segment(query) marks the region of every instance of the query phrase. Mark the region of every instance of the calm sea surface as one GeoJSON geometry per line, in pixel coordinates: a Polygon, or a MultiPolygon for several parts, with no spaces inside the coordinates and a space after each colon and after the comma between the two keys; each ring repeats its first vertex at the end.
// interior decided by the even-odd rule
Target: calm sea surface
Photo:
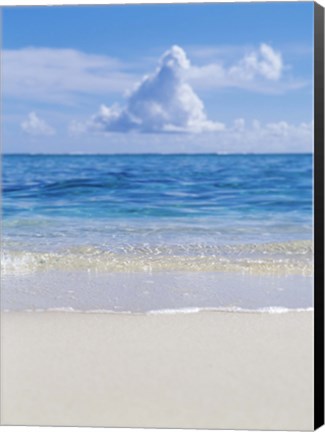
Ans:
{"type": "Polygon", "coordinates": [[[126,285],[127,306],[117,307],[117,310],[133,310],[129,300],[136,294],[147,300],[135,310],[190,307],[262,307],[312,307],[312,169],[312,155],[32,155],[5,155],[2,160],[3,178],[3,247],[2,266],[5,284],[4,296],[6,308],[61,307],[115,310],[122,292],[117,286],[126,285]],[[223,291],[229,292],[241,283],[246,286],[259,285],[268,278],[268,284],[277,286],[277,280],[284,277],[296,287],[301,286],[300,299],[279,300],[255,301],[258,296],[251,294],[247,302],[242,302],[242,294],[234,292],[229,302],[218,292],[219,300],[211,300],[222,280],[223,291]],[[53,292],[62,291],[62,280],[69,280],[71,294],[69,302],[65,291],[60,295],[65,301],[55,301],[51,291],[48,300],[41,287],[32,298],[28,290],[32,279],[34,286],[47,284],[53,286],[53,292]],[[87,272],[87,292],[97,292],[95,301],[89,306],[89,298],[80,306],[81,295],[72,285],[87,272]],[[164,297],[160,291],[154,306],[151,299],[158,285],[174,290],[164,297]],[[203,285],[209,288],[208,300],[203,302],[197,287],[203,285]],[[172,299],[181,297],[176,303],[163,301],[169,294],[172,299]],[[190,301],[192,289],[198,295],[190,301]],[[51,283],[45,282],[43,278],[50,278],[51,283]]]}

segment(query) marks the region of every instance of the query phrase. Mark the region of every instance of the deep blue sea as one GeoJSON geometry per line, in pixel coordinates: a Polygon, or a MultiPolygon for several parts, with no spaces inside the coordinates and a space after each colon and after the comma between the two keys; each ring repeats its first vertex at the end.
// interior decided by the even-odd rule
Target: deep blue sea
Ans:
{"type": "MultiPolygon", "coordinates": [[[[144,282],[143,275],[159,279],[160,286],[183,285],[178,291],[173,288],[175,298],[192,284],[194,292],[203,284],[215,293],[216,280],[226,280],[223,285],[231,286],[227,279],[231,273],[233,284],[237,286],[253,277],[270,278],[270,286],[279,277],[293,278],[293,285],[308,286],[308,297],[301,295],[296,307],[311,307],[313,203],[312,188],[313,161],[311,155],[209,155],[4,155],[2,161],[3,189],[2,268],[7,281],[7,292],[23,285],[29,277],[35,277],[34,284],[50,274],[57,291],[61,291],[62,280],[77,279],[83,272],[92,275],[86,290],[100,290],[92,307],[114,309],[114,299],[104,295],[100,285],[115,287],[125,278],[124,284],[133,294],[146,284],[146,292],[150,283],[144,282]],[[174,276],[166,282],[167,273],[174,276]]],[[[197,295],[194,299],[189,295],[181,296],[180,303],[158,301],[156,306],[139,306],[136,310],[202,306],[197,295]]],[[[84,307],[72,301],[56,302],[50,299],[44,303],[35,300],[33,296],[35,306],[54,307],[84,307]]],[[[210,302],[203,307],[246,307],[249,302],[234,301],[235,293],[230,303],[210,302]]],[[[254,307],[288,307],[287,302],[267,300],[265,304],[258,301],[254,307]]],[[[7,304],[8,309],[17,307],[17,292],[7,304]]],[[[117,310],[132,309],[129,303],[117,310]]],[[[75,292],[71,297],[80,298],[75,292]]],[[[157,287],[154,279],[151,285],[157,287]]]]}

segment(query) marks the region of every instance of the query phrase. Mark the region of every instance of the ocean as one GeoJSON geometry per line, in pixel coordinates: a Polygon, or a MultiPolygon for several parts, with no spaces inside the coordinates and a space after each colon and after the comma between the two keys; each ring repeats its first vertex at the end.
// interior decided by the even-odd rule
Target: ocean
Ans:
{"type": "Polygon", "coordinates": [[[313,308],[313,159],[311,154],[247,155],[206,154],[202,155],[148,155],[3,155],[2,166],[2,308],[6,310],[70,310],[136,313],[190,312],[204,309],[275,312],[313,308]]]}

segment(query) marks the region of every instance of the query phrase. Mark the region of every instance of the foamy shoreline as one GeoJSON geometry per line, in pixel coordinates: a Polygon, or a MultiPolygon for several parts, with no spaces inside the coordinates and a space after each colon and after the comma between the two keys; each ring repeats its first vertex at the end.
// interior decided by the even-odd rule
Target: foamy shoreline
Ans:
{"type": "Polygon", "coordinates": [[[37,313],[7,312],[1,314],[2,328],[1,372],[2,376],[2,425],[33,425],[161,427],[249,429],[312,430],[313,424],[313,312],[261,313],[224,313],[213,311],[194,313],[164,314],[120,314],[52,312],[37,313]]]}
{"type": "Polygon", "coordinates": [[[192,314],[209,312],[232,313],[239,313],[258,314],[263,313],[274,314],[278,314],[306,312],[314,312],[314,307],[304,308],[289,308],[278,306],[271,306],[269,307],[254,309],[245,309],[238,307],[205,307],[199,308],[194,307],[174,309],[159,309],[140,312],[138,311],[109,310],[105,309],[84,310],[80,310],[70,307],[39,309],[31,309],[17,310],[3,309],[3,313],[68,313],[89,314],[102,314],[125,315],[138,315],[142,316],[151,315],[167,315],[188,314],[192,314]]]}

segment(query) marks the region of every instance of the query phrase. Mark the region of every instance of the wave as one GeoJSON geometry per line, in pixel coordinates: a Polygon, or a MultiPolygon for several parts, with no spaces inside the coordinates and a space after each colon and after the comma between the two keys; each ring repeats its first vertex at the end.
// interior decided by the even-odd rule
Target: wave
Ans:
{"type": "Polygon", "coordinates": [[[2,251],[1,266],[3,275],[15,275],[53,270],[75,271],[116,272],[161,272],[172,271],[201,272],[239,272],[252,274],[299,275],[311,276],[313,272],[313,241],[292,241],[292,242],[258,244],[229,245],[217,246],[197,244],[193,245],[152,246],[147,244],[134,246],[129,245],[109,250],[103,250],[97,247],[73,247],[62,251],[52,252],[27,251],[6,249],[2,251]]]}

